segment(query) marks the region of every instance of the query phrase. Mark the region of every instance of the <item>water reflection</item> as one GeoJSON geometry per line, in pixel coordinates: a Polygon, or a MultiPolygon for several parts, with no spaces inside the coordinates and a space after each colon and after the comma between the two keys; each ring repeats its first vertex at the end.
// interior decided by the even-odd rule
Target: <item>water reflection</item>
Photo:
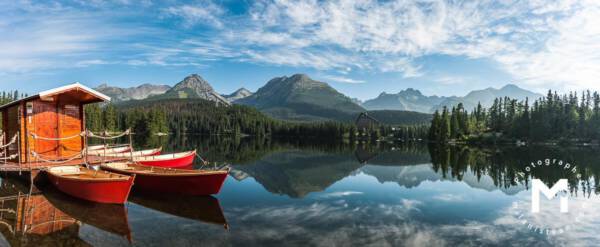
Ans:
{"type": "Polygon", "coordinates": [[[100,204],[84,201],[64,194],[50,186],[42,186],[42,189],[17,179],[9,178],[1,178],[0,190],[0,246],[125,246],[130,244],[147,243],[148,234],[144,229],[150,227],[146,225],[135,237],[130,227],[128,211],[128,207],[134,210],[133,218],[138,219],[143,215],[148,215],[152,218],[159,220],[165,215],[176,216],[178,221],[182,219],[190,220],[204,224],[213,224],[229,228],[218,199],[214,197],[188,197],[133,193],[127,205],[100,204]],[[145,213],[140,214],[140,210],[145,213]]]}
{"type": "Polygon", "coordinates": [[[451,177],[462,181],[466,175],[473,174],[479,179],[484,176],[490,177],[497,188],[508,189],[515,187],[529,187],[531,176],[523,177],[521,173],[526,173],[525,167],[532,162],[549,159],[561,160],[570,163],[582,177],[578,177],[569,169],[562,169],[555,167],[547,169],[543,166],[533,169],[527,174],[543,181],[547,184],[553,184],[562,178],[569,178],[571,193],[589,197],[593,193],[600,193],[599,187],[595,186],[594,181],[598,181],[600,170],[598,150],[589,148],[565,148],[541,146],[528,148],[507,147],[494,149],[473,148],[453,146],[430,146],[430,150],[433,170],[440,173],[445,177],[451,177]]]}
{"type": "Polygon", "coordinates": [[[296,198],[303,197],[312,192],[321,191],[338,181],[346,177],[361,166],[350,154],[345,152],[339,153],[327,153],[315,151],[297,150],[284,150],[267,155],[259,161],[241,165],[235,165],[232,174],[236,179],[241,180],[250,176],[263,186],[267,190],[272,193],[283,194],[296,198]]]}
{"type": "Polygon", "coordinates": [[[150,209],[156,210],[171,215],[184,218],[211,224],[222,225],[226,230],[229,227],[218,199],[211,196],[198,196],[188,197],[164,195],[134,193],[130,196],[129,201],[150,209]]]}
{"type": "MultiPolygon", "coordinates": [[[[45,201],[39,206],[59,219],[50,231],[39,227],[40,235],[51,240],[40,240],[23,233],[23,226],[8,220],[12,228],[0,227],[5,238],[12,246],[24,241],[12,232],[27,236],[28,244],[37,241],[56,242],[71,241],[76,245],[128,246],[127,237],[131,236],[133,245],[148,246],[182,245],[225,246],[340,246],[456,246],[503,245],[591,245],[600,241],[595,231],[600,225],[600,214],[580,206],[586,203],[599,204],[596,182],[600,173],[597,149],[566,149],[551,147],[514,148],[510,147],[493,148],[446,146],[430,146],[423,144],[396,145],[385,143],[376,143],[368,145],[350,143],[340,144],[286,140],[220,139],[188,136],[184,138],[172,137],[159,143],[167,150],[197,149],[211,161],[232,163],[233,169],[220,194],[214,197],[181,197],[132,193],[125,210],[114,209],[98,209],[99,213],[88,206],[73,207],[71,201],[57,199],[46,191],[29,193],[31,198],[39,192],[45,201]],[[571,191],[570,207],[576,211],[586,211],[586,219],[573,226],[569,234],[547,237],[528,228],[514,212],[514,202],[522,203],[522,208],[528,208],[530,177],[521,175],[525,165],[532,161],[548,158],[562,159],[577,166],[582,177],[574,176],[559,170],[536,170],[529,174],[550,184],[565,176],[569,179],[571,191]],[[104,233],[126,240],[110,242],[104,233]]],[[[548,203],[538,217],[528,218],[535,224],[559,225],[570,221],[571,215],[559,215],[556,204],[548,203]]],[[[30,187],[11,185],[2,195],[27,195],[30,187]]],[[[11,219],[8,208],[2,219],[11,219]]]]}
{"type": "Polygon", "coordinates": [[[293,198],[301,198],[310,193],[322,191],[336,182],[359,172],[373,176],[381,182],[395,182],[407,188],[418,186],[424,181],[438,181],[442,180],[463,182],[474,188],[490,191],[499,190],[507,194],[512,195],[529,188],[531,176],[541,179],[548,184],[553,184],[561,178],[568,178],[573,193],[589,196],[599,190],[593,183],[600,173],[598,166],[592,166],[599,156],[596,151],[579,149],[563,150],[549,147],[492,149],[449,146],[429,146],[422,144],[391,146],[384,144],[375,146],[355,145],[341,146],[337,148],[326,147],[316,148],[279,146],[272,144],[265,150],[258,151],[263,155],[257,160],[235,163],[231,176],[240,181],[250,178],[255,180],[271,193],[284,194],[293,198]],[[582,177],[578,178],[568,170],[552,169],[538,169],[526,174],[524,168],[528,163],[549,158],[563,160],[576,166],[582,177]]]}
{"type": "Polygon", "coordinates": [[[71,245],[86,246],[87,244],[78,237],[80,222],[54,207],[44,196],[41,192],[34,188],[31,188],[21,183],[2,178],[0,192],[0,220],[1,224],[0,228],[5,241],[12,246],[25,246],[56,245],[59,243],[67,245],[71,245]]]}
{"type": "MultiPolygon", "coordinates": [[[[236,235],[229,243],[250,243],[256,245],[276,245],[280,244],[305,245],[430,245],[563,245],[576,242],[590,244],[600,240],[592,230],[600,226],[600,215],[581,206],[599,202],[595,182],[598,174],[598,151],[593,149],[564,149],[553,147],[512,148],[442,147],[422,145],[393,146],[382,144],[374,146],[358,146],[333,150],[294,148],[273,150],[259,160],[235,165],[232,175],[241,182],[229,184],[227,192],[245,199],[239,201],[224,195],[223,199],[228,205],[228,217],[233,227],[244,227],[235,231],[236,235]],[[529,185],[532,177],[541,179],[548,184],[556,182],[559,178],[568,177],[572,194],[571,207],[577,214],[584,210],[588,218],[571,227],[571,233],[549,237],[529,229],[514,213],[513,203],[522,202],[521,209],[529,209],[529,185]],[[526,176],[520,175],[529,162],[546,159],[561,159],[579,167],[581,178],[560,170],[545,169],[535,170],[526,176]],[[288,196],[291,200],[267,195],[252,187],[254,182],[270,193],[288,196]],[[240,194],[253,194],[257,199],[250,202],[250,196],[240,194]],[[255,206],[244,205],[245,201],[255,206]]],[[[560,215],[557,204],[549,203],[541,214],[530,219],[532,223],[549,227],[572,222],[573,214],[560,215]]]]}
{"type": "Polygon", "coordinates": [[[112,233],[125,238],[130,242],[132,241],[132,237],[128,222],[127,209],[123,205],[107,204],[94,203],[81,200],[71,197],[57,190],[51,186],[45,186],[43,190],[43,195],[56,209],[61,211],[80,222],[94,227],[104,231],[112,233]]]}

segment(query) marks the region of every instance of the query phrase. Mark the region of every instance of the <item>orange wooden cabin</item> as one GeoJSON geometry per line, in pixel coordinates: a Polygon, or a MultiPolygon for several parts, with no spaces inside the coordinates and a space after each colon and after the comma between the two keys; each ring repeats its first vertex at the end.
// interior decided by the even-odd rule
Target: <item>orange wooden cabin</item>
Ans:
{"type": "Polygon", "coordinates": [[[2,117],[3,143],[9,143],[16,134],[18,144],[7,146],[7,156],[19,156],[9,161],[23,163],[38,161],[34,155],[48,159],[60,159],[79,154],[85,145],[85,138],[81,134],[85,129],[84,105],[98,102],[109,101],[110,97],[80,84],[73,84],[49,90],[0,106],[2,117]]]}

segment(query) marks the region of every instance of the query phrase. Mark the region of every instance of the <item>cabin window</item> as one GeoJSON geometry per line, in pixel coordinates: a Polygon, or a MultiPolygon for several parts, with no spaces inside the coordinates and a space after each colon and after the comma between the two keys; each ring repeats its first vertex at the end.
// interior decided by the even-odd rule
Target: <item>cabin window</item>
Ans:
{"type": "Polygon", "coordinates": [[[33,102],[27,102],[26,105],[26,115],[29,123],[32,123],[33,107],[33,102]]]}
{"type": "Polygon", "coordinates": [[[27,112],[27,114],[33,114],[33,102],[27,102],[26,108],[27,112]]]}

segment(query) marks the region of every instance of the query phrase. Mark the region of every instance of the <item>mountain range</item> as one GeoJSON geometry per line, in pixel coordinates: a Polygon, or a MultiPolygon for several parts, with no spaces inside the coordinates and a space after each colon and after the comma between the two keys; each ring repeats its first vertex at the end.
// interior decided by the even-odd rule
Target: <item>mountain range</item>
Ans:
{"type": "Polygon", "coordinates": [[[163,85],[143,84],[136,87],[124,88],[109,86],[107,84],[103,84],[94,89],[103,93],[112,98],[112,100],[117,102],[121,101],[134,100],[141,100],[149,97],[155,95],[159,95],[163,94],[168,91],[171,87],[167,85],[163,85]]]}
{"type": "Polygon", "coordinates": [[[339,92],[325,82],[317,81],[304,74],[298,74],[273,78],[254,93],[242,87],[229,95],[217,93],[210,83],[197,74],[191,74],[173,86],[144,84],[137,87],[125,88],[114,87],[103,84],[95,89],[111,97],[117,102],[132,100],[149,100],[172,99],[199,98],[215,102],[221,105],[241,104],[254,107],[266,114],[279,119],[298,121],[321,121],[325,120],[350,121],[354,120],[358,113],[368,111],[378,116],[382,122],[391,121],[395,123],[405,122],[406,118],[413,118],[423,122],[428,120],[433,112],[445,106],[452,107],[462,102],[467,110],[474,109],[479,102],[485,107],[490,107],[496,97],[509,97],[520,100],[527,98],[533,100],[543,96],[521,88],[513,84],[509,84],[499,89],[491,88],[472,91],[463,97],[453,96],[425,96],[418,90],[410,88],[393,94],[383,92],[378,97],[364,102],[347,96],[339,92]]]}
{"type": "Polygon", "coordinates": [[[513,84],[508,84],[499,89],[491,88],[472,91],[463,97],[453,96],[448,97],[440,96],[425,96],[420,91],[410,88],[403,90],[396,94],[381,93],[377,98],[365,101],[362,106],[369,110],[398,110],[413,111],[425,113],[430,113],[441,109],[445,106],[450,108],[462,102],[465,109],[470,110],[474,109],[479,102],[484,107],[490,107],[496,98],[504,97],[508,97],[519,100],[524,100],[527,98],[534,100],[543,96],[539,94],[523,89],[513,84]]]}
{"type": "Polygon", "coordinates": [[[230,105],[230,101],[215,91],[209,83],[200,76],[196,74],[191,74],[172,87],[165,85],[160,85],[144,84],[137,87],[123,88],[110,86],[103,84],[94,89],[111,97],[113,102],[121,102],[130,100],[171,99],[199,98],[215,102],[218,104],[230,105]]]}
{"type": "Polygon", "coordinates": [[[381,93],[377,98],[365,101],[362,106],[369,110],[395,110],[412,111],[429,113],[433,107],[442,103],[445,99],[444,97],[434,96],[425,96],[418,90],[407,88],[409,89],[403,90],[396,94],[389,94],[385,92],[381,93]]]}

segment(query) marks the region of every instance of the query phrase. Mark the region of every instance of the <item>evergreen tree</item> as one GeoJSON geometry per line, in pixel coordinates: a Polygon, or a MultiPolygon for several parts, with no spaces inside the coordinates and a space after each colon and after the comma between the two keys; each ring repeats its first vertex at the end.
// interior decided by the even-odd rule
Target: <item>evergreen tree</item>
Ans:
{"type": "Polygon", "coordinates": [[[444,106],[442,111],[441,122],[440,127],[441,125],[440,132],[440,136],[436,139],[438,139],[438,142],[446,142],[450,136],[451,135],[450,118],[447,108],[447,107],[444,106]]]}

